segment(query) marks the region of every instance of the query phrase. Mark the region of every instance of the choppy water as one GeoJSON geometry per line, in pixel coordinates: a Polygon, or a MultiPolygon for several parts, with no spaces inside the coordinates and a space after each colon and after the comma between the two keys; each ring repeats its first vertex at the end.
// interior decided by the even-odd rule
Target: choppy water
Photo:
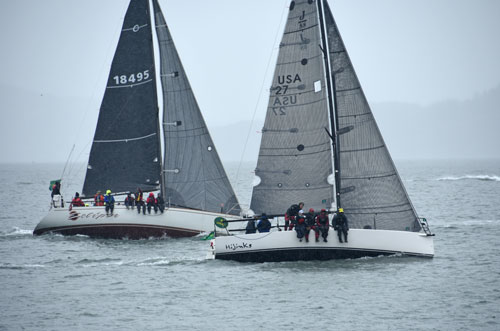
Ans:
{"type": "MultiPolygon", "coordinates": [[[[339,330],[500,330],[500,165],[498,161],[406,161],[396,162],[407,189],[420,216],[427,217],[435,236],[436,255],[434,259],[406,258],[395,256],[342,261],[248,264],[225,261],[205,260],[208,243],[197,238],[130,241],[124,240],[95,240],[84,237],[66,237],[55,235],[32,237],[32,230],[46,212],[49,198],[48,181],[59,177],[62,165],[0,165],[0,211],[0,330],[252,330],[259,329],[300,330],[304,329],[339,330]]],[[[244,203],[249,201],[252,166],[244,166],[234,188],[244,203]]],[[[82,185],[76,179],[65,193],[69,196],[82,185]]],[[[228,169],[234,174],[235,165],[228,169]]]]}

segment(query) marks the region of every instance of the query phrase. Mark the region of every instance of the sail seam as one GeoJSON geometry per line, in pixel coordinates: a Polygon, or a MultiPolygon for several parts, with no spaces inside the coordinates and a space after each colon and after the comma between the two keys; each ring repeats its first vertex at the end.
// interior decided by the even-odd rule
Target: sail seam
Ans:
{"type": "Polygon", "coordinates": [[[331,187],[331,185],[327,185],[329,186],[320,186],[316,187],[300,188],[295,187],[293,188],[261,188],[263,187],[258,188],[258,190],[265,191],[272,191],[270,190],[279,191],[308,191],[317,190],[330,189],[331,187]]]}
{"type": "Polygon", "coordinates": [[[370,176],[358,177],[341,177],[341,179],[349,179],[353,180],[360,179],[366,179],[381,178],[394,176],[396,175],[395,171],[394,173],[381,175],[370,176]]]}
{"type": "Polygon", "coordinates": [[[306,28],[301,29],[287,32],[284,33],[284,35],[300,32],[302,32],[306,30],[308,30],[317,26],[318,26],[318,24],[314,24],[316,25],[310,26],[306,28]]]}
{"type": "MultiPolygon", "coordinates": [[[[297,61],[287,62],[277,63],[277,67],[279,65],[284,65],[291,64],[300,63],[304,60],[302,59],[297,61]]],[[[311,58],[307,58],[308,61],[312,59],[314,59],[322,56],[322,54],[318,54],[318,55],[310,57],[311,58]]]]}
{"type": "MultiPolygon", "coordinates": [[[[279,150],[292,149],[296,149],[296,147],[291,147],[275,148],[277,147],[271,148],[272,147],[267,148],[263,147],[262,150],[279,150]]],[[[325,143],[324,143],[312,145],[304,146],[308,148],[316,147],[324,145],[328,145],[331,143],[327,142],[325,143]]]]}
{"type": "Polygon", "coordinates": [[[342,150],[339,152],[344,153],[357,152],[361,151],[365,151],[379,149],[385,147],[385,143],[384,145],[382,145],[374,147],[361,149],[347,150],[342,150]]]}
{"type": "Polygon", "coordinates": [[[263,154],[259,154],[259,156],[267,157],[282,156],[288,156],[293,157],[309,155],[318,154],[323,153],[327,151],[330,151],[329,147],[328,149],[322,150],[315,152],[306,153],[294,154],[273,154],[267,155],[263,154]]]}
{"type": "Polygon", "coordinates": [[[152,79],[150,79],[145,81],[144,81],[140,83],[135,84],[131,84],[115,86],[108,86],[105,88],[117,88],[132,87],[142,85],[152,81],[152,79]]]}
{"type": "Polygon", "coordinates": [[[130,28],[123,29],[122,31],[132,31],[136,32],[143,28],[148,26],[148,24],[145,24],[141,26],[135,25],[134,27],[130,28]]]}
{"type": "Polygon", "coordinates": [[[361,89],[361,87],[357,87],[353,88],[340,90],[338,89],[334,92],[339,93],[346,92],[350,91],[357,90],[361,89]]]}
{"type": "MultiPolygon", "coordinates": [[[[366,214],[389,214],[398,213],[402,213],[414,210],[410,208],[411,209],[407,209],[398,211],[391,211],[383,212],[385,211],[369,212],[348,212],[348,214],[361,214],[359,215],[366,214]]],[[[346,211],[347,213],[347,210],[346,211]]]]}
{"type": "Polygon", "coordinates": [[[363,113],[348,115],[340,115],[337,117],[342,118],[354,117],[361,116],[370,115],[373,113],[369,112],[365,112],[367,113],[363,113]]]}
{"type": "Polygon", "coordinates": [[[154,133],[142,137],[130,138],[125,139],[107,140],[94,140],[94,143],[109,143],[120,142],[124,142],[140,140],[148,138],[156,135],[158,133],[154,133]]]}
{"type": "Polygon", "coordinates": [[[395,205],[378,206],[366,207],[350,208],[346,209],[346,211],[350,212],[353,210],[361,210],[374,209],[391,208],[399,207],[409,205],[408,201],[404,203],[395,205]]]}

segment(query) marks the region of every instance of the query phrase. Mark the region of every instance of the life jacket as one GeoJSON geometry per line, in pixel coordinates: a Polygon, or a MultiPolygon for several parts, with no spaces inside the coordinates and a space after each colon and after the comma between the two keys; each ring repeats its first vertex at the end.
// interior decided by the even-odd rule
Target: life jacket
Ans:
{"type": "Polygon", "coordinates": [[[150,194],[147,199],[147,201],[146,199],[147,204],[156,204],[156,200],[153,194],[150,194]]]}
{"type": "Polygon", "coordinates": [[[115,200],[113,196],[111,195],[106,195],[104,198],[104,202],[107,204],[114,204],[115,200]]]}
{"type": "Polygon", "coordinates": [[[142,202],[143,200],[143,194],[142,192],[138,192],[134,195],[136,196],[136,201],[138,202],[142,202]]]}
{"type": "Polygon", "coordinates": [[[324,214],[325,215],[321,214],[316,217],[317,223],[318,224],[323,226],[328,225],[329,225],[329,220],[328,215],[324,214]]]}
{"type": "Polygon", "coordinates": [[[96,194],[94,197],[94,201],[96,206],[103,206],[104,204],[104,196],[101,194],[96,194]]]}
{"type": "Polygon", "coordinates": [[[82,198],[76,197],[78,198],[73,198],[72,203],[73,206],[85,206],[84,202],[80,199],[82,198]]]}
{"type": "Polygon", "coordinates": [[[298,216],[297,219],[297,223],[300,224],[304,224],[305,222],[305,218],[302,216],[298,216]]]}

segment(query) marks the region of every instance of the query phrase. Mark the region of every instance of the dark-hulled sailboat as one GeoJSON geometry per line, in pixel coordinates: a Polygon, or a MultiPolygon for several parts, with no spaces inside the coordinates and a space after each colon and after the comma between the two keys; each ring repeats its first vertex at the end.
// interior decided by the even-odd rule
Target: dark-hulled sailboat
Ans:
{"type": "Polygon", "coordinates": [[[343,207],[351,228],[348,243],[340,243],[331,229],[328,242],[299,242],[294,231],[287,231],[219,237],[212,242],[212,253],[215,258],[245,261],[276,261],[345,258],[398,253],[421,256],[434,256],[433,239],[424,219],[419,219],[399,176],[378,128],[353,67],[327,2],[323,0],[302,0],[290,2],[288,18],[282,39],[270,94],[256,171],[257,178],[251,201],[251,209],[257,214],[283,214],[292,203],[305,202],[305,208],[336,210],[343,207]]]}
{"type": "Polygon", "coordinates": [[[144,192],[157,191],[162,193],[167,205],[165,213],[153,213],[144,215],[128,209],[123,205],[116,205],[113,215],[107,215],[103,207],[51,208],[48,215],[37,225],[34,234],[54,232],[70,235],[80,234],[105,238],[142,238],[168,236],[176,237],[191,236],[213,230],[213,217],[241,214],[239,204],[220,160],[194,96],[157,0],[152,0],[156,33],[158,41],[163,105],[163,122],[160,124],[151,13],[149,0],[131,0],[124,21],[122,30],[112,64],[100,111],[82,192],[84,197],[92,198],[96,192],[110,190],[117,195],[135,191],[139,188],[144,192]],[[164,139],[164,158],[162,159],[161,146],[162,132],[164,139]]]}

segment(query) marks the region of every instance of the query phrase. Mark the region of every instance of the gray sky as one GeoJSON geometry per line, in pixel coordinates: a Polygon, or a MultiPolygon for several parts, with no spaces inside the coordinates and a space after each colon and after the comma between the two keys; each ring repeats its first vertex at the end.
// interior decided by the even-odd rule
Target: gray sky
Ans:
{"type": "MultiPolygon", "coordinates": [[[[83,162],[94,132],[97,115],[128,1],[124,0],[14,0],[0,0],[0,43],[1,47],[0,104],[2,119],[0,126],[0,162],[28,162],[65,161],[74,143],[83,162]]],[[[370,103],[397,102],[426,106],[448,100],[465,101],[500,85],[500,1],[492,0],[328,0],[366,95],[370,103]]],[[[216,127],[251,119],[256,108],[258,118],[263,119],[267,101],[267,91],[271,81],[288,0],[221,0],[209,1],[159,0],[194,91],[209,128],[216,127]]]]}

